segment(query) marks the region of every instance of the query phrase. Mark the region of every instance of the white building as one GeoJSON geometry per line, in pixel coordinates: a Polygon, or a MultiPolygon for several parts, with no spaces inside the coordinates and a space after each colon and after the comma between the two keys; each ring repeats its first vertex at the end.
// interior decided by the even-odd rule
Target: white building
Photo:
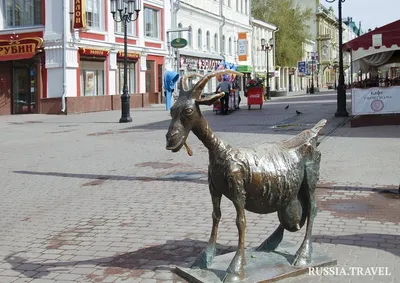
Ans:
{"type": "Polygon", "coordinates": [[[267,71],[269,72],[270,84],[270,90],[276,90],[276,83],[279,78],[279,72],[275,72],[275,52],[276,48],[275,43],[275,33],[279,30],[275,25],[271,24],[252,18],[253,31],[252,34],[252,59],[253,70],[256,77],[266,78],[267,71]],[[262,50],[261,39],[264,39],[266,44],[270,48],[262,50]],[[272,47],[268,45],[271,43],[272,47]],[[266,65],[268,60],[268,66],[266,65]]]}
{"type": "MultiPolygon", "coordinates": [[[[166,30],[172,30],[178,28],[188,28],[190,31],[176,32],[170,32],[171,40],[175,38],[182,37],[189,41],[187,46],[179,49],[179,74],[194,72],[205,74],[214,71],[222,61],[230,65],[235,65],[239,67],[238,70],[250,75],[251,71],[252,60],[251,48],[251,33],[252,29],[250,19],[250,1],[246,0],[227,0],[223,1],[209,0],[175,0],[172,6],[171,24],[166,30]],[[245,58],[239,58],[238,53],[238,42],[240,36],[246,36],[247,42],[247,50],[245,58]]],[[[175,51],[171,47],[170,52],[169,69],[177,70],[175,51]]],[[[206,88],[207,92],[216,90],[216,81],[215,79],[210,82],[206,88]]]]}

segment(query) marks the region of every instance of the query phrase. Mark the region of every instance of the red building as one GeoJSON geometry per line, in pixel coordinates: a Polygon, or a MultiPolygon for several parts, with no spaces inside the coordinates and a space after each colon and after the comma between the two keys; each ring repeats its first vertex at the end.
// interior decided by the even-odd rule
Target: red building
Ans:
{"type": "MultiPolygon", "coordinates": [[[[110,0],[25,0],[19,1],[5,0],[0,23],[0,115],[31,113],[40,113],[57,114],[62,112],[71,113],[119,109],[123,80],[123,30],[120,23],[115,23],[110,12],[110,0]]],[[[140,10],[138,19],[128,24],[128,88],[131,95],[131,107],[139,107],[159,102],[162,85],[162,78],[164,59],[167,54],[165,39],[165,10],[169,11],[169,1],[140,2],[140,10]]]]}

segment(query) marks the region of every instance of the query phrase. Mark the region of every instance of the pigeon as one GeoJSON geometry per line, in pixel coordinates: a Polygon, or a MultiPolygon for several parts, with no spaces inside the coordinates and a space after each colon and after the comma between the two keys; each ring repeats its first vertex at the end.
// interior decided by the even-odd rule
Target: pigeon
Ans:
{"type": "Polygon", "coordinates": [[[289,105],[288,105],[284,108],[287,109],[289,108],[289,105]]]}
{"type": "Polygon", "coordinates": [[[297,110],[296,111],[297,116],[298,115],[303,114],[303,113],[297,110]]]}

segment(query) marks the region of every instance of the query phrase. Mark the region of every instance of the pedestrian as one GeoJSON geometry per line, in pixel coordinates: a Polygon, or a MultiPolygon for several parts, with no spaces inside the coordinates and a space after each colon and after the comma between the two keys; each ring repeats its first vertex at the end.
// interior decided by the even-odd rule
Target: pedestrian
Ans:
{"type": "Polygon", "coordinates": [[[229,106],[229,100],[230,92],[232,87],[231,84],[226,76],[223,76],[223,80],[222,82],[218,84],[216,91],[216,92],[220,91],[225,93],[225,94],[222,98],[221,96],[220,103],[221,103],[220,108],[221,114],[224,115],[228,114],[229,106]]]}
{"type": "Polygon", "coordinates": [[[240,93],[241,89],[238,81],[238,78],[237,75],[232,84],[232,87],[238,95],[238,101],[237,108],[235,109],[240,109],[240,105],[241,99],[240,93]]]}

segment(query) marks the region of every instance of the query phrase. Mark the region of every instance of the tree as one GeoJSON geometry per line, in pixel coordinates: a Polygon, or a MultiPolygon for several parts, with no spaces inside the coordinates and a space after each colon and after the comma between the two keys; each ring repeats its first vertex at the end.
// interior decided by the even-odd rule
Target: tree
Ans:
{"type": "Polygon", "coordinates": [[[310,28],[307,23],[311,20],[312,14],[312,9],[303,9],[298,6],[294,6],[292,0],[253,0],[252,5],[252,13],[253,17],[264,22],[271,23],[279,27],[279,32],[276,33],[275,43],[276,45],[276,59],[277,65],[284,66],[296,66],[298,61],[303,57],[303,43],[312,38],[310,31],[310,28]]]}

